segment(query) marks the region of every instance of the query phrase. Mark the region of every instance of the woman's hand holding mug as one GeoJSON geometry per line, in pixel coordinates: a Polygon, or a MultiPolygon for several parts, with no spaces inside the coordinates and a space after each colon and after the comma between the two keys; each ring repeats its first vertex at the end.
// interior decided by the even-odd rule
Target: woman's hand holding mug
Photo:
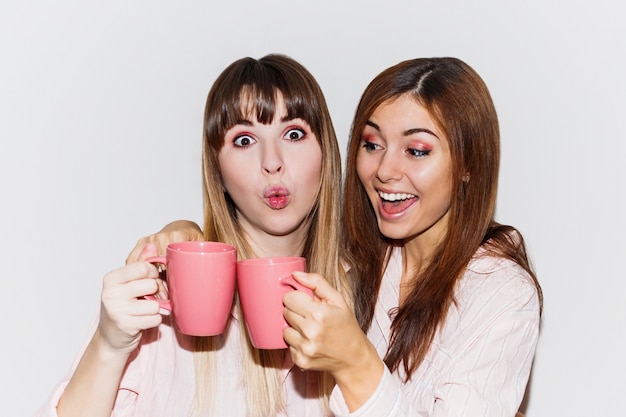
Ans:
{"type": "Polygon", "coordinates": [[[98,334],[105,346],[115,351],[122,351],[128,354],[138,345],[142,331],[159,325],[163,319],[159,312],[159,303],[142,298],[147,295],[156,293],[158,289],[157,280],[159,273],[155,266],[145,262],[137,262],[117,269],[107,274],[104,278],[101,299],[101,309],[98,334]]]}
{"type": "Polygon", "coordinates": [[[160,307],[172,312],[176,326],[181,333],[196,336],[210,336],[222,334],[230,316],[235,289],[237,253],[235,247],[221,242],[193,241],[182,242],[174,243],[167,246],[166,255],[147,258],[147,262],[165,265],[169,292],[169,299],[165,300],[152,297],[146,297],[158,301],[160,307]]]}

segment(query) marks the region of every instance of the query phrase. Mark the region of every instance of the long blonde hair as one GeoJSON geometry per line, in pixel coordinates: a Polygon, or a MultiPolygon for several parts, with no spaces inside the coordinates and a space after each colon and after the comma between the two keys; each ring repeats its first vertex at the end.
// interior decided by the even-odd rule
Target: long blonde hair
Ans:
{"type": "MultiPolygon", "coordinates": [[[[227,242],[237,247],[239,259],[243,259],[255,256],[239,224],[234,203],[223,189],[218,154],[223,146],[226,131],[252,112],[260,123],[271,123],[276,114],[276,101],[278,94],[283,98],[288,118],[301,118],[309,124],[318,140],[322,153],[322,174],[317,198],[306,220],[309,228],[302,256],[306,257],[308,270],[322,275],[349,300],[349,290],[340,261],[339,225],[341,185],[341,160],[333,124],[321,89],[311,74],[300,64],[287,56],[271,54],[260,59],[246,58],[235,61],[219,75],[208,94],[204,115],[203,152],[204,239],[227,242]]],[[[242,343],[243,379],[247,392],[248,414],[252,416],[273,416],[285,410],[281,373],[284,351],[257,350],[251,344],[243,328],[241,332],[246,341],[242,343]]],[[[198,390],[196,396],[196,407],[205,410],[212,408],[217,367],[213,337],[196,338],[195,360],[198,390]]],[[[329,374],[319,373],[319,394],[322,410],[327,410],[327,398],[334,384],[329,374]]],[[[241,313],[237,299],[237,307],[241,313]]]]}

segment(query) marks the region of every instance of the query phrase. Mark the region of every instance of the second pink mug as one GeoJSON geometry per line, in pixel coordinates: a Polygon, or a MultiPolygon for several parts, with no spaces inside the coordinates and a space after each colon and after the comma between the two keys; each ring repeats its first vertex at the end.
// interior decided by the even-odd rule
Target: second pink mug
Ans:
{"type": "Polygon", "coordinates": [[[169,300],[158,300],[162,308],[172,312],[176,326],[181,333],[196,336],[211,336],[221,334],[224,330],[230,315],[235,290],[237,253],[235,247],[221,242],[198,242],[191,241],[174,243],[167,246],[166,255],[149,258],[147,262],[164,264],[166,268],[167,282],[169,293],[169,300]]]}
{"type": "Polygon", "coordinates": [[[288,326],[283,315],[283,297],[286,292],[296,289],[312,294],[311,290],[301,285],[290,274],[295,271],[306,271],[306,260],[302,257],[271,257],[269,258],[254,258],[238,261],[237,266],[237,287],[247,329],[253,346],[259,349],[282,349],[288,347],[283,338],[283,330],[288,326]]]}

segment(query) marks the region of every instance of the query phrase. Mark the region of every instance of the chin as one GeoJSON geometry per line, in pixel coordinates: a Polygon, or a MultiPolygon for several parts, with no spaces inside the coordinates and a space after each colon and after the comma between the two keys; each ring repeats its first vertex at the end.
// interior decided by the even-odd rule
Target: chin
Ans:
{"type": "Polygon", "coordinates": [[[406,233],[406,228],[394,227],[382,227],[378,226],[380,231],[386,238],[394,240],[404,240],[410,236],[406,233]]]}
{"type": "Polygon", "coordinates": [[[265,229],[266,233],[276,236],[286,236],[291,234],[298,230],[302,226],[302,222],[298,223],[299,222],[292,222],[284,221],[276,224],[267,225],[265,229]]]}

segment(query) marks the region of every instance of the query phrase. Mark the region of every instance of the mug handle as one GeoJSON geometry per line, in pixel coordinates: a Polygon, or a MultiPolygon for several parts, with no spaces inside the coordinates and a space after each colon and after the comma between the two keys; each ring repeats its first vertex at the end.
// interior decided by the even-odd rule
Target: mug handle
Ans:
{"type": "Polygon", "coordinates": [[[289,286],[296,290],[302,291],[307,293],[308,294],[312,297],[313,297],[313,293],[311,289],[307,287],[304,286],[295,280],[295,278],[290,274],[279,278],[279,282],[284,286],[289,286]]]}
{"type": "MultiPolygon", "coordinates": [[[[170,300],[164,300],[156,298],[154,295],[147,295],[142,298],[146,299],[158,301],[160,307],[168,312],[172,312],[172,308],[170,300]]],[[[164,256],[154,256],[147,259],[145,261],[154,264],[158,264],[166,266],[167,264],[167,258],[164,256]]]]}

